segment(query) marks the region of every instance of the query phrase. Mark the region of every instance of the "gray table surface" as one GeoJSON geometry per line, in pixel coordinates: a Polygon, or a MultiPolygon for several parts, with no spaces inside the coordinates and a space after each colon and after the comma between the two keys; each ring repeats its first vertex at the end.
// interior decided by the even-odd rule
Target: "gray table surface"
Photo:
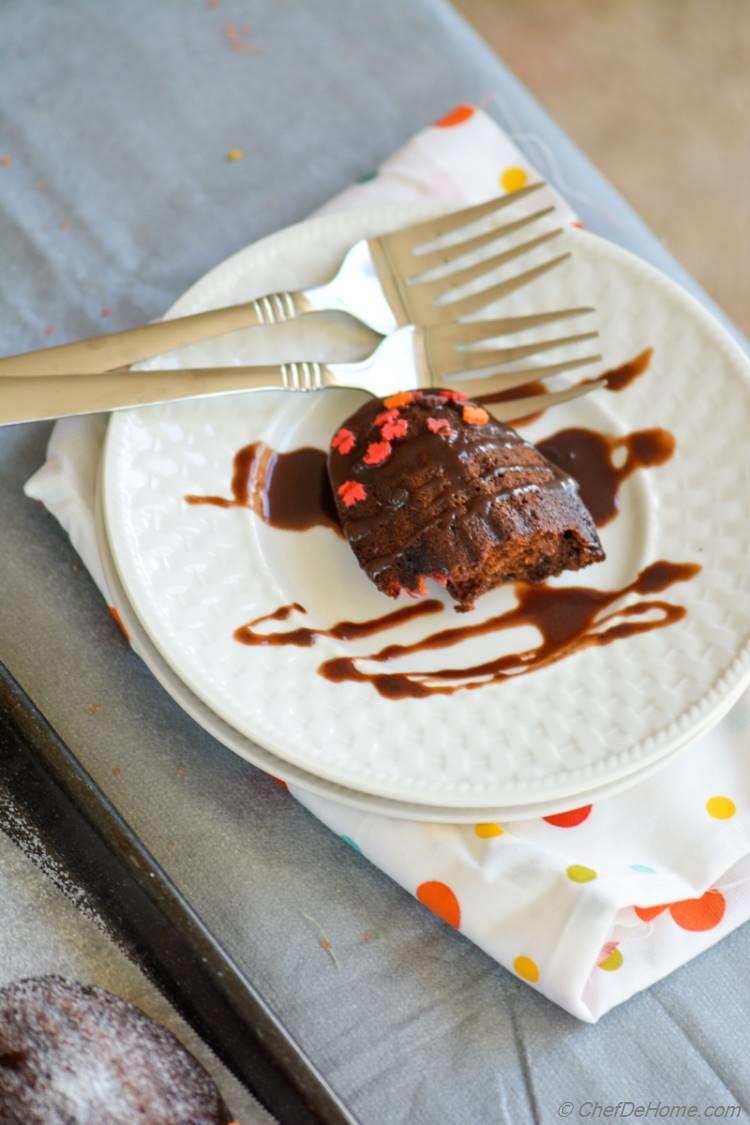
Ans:
{"type": "MultiPolygon", "coordinates": [[[[568,1100],[586,1117],[588,1101],[750,1106],[750,1070],[746,1062],[748,927],[592,1026],[584,1026],[540,997],[427,912],[257,771],[211,740],[166,696],[122,639],[64,535],[42,509],[22,496],[21,485],[43,459],[48,426],[11,428],[0,434],[0,656],[284,1019],[365,1125],[554,1121],[568,1100]],[[337,963],[319,945],[319,934],[306,914],[325,925],[337,963]]],[[[203,271],[260,236],[300,218],[380,161],[416,130],[460,101],[481,101],[571,198],[588,226],[638,252],[695,291],[689,277],[443,0],[219,0],[123,0],[117,5],[84,0],[4,0],[0,14],[3,91],[0,127],[0,162],[0,347],[6,354],[155,318],[203,271]],[[224,30],[229,24],[251,49],[235,50],[224,30]],[[244,160],[226,160],[232,148],[243,149],[244,160]]]]}

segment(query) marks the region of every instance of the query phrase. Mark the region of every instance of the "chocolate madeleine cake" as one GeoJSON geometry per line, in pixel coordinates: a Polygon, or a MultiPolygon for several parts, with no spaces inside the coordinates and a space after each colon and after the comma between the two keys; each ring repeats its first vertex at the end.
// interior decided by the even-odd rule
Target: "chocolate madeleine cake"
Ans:
{"type": "Polygon", "coordinates": [[[383,400],[369,400],[334,434],[328,460],[329,475],[344,532],[362,568],[382,592],[395,598],[402,589],[422,594],[430,577],[445,586],[462,610],[470,609],[478,596],[501,583],[520,580],[534,582],[597,562],[605,557],[593,521],[580,498],[576,482],[550,462],[531,444],[454,391],[401,392],[383,400]]]}
{"type": "Polygon", "coordinates": [[[151,1125],[228,1125],[230,1116],[210,1075],[172,1035],[134,1006],[97,987],[84,985],[59,976],[21,979],[0,990],[0,1122],[7,1125],[151,1125]]]}

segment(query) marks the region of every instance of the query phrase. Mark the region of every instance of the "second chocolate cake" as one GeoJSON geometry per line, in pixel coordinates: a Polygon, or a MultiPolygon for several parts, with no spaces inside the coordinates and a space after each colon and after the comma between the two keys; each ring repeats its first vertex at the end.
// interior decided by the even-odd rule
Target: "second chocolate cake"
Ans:
{"type": "Polygon", "coordinates": [[[344,532],[362,568],[382,592],[395,598],[402,589],[423,594],[427,577],[445,585],[462,610],[470,609],[478,596],[501,583],[511,581],[537,581],[599,561],[605,557],[592,519],[581,501],[576,482],[550,462],[515,431],[453,391],[431,393],[401,392],[384,400],[369,400],[334,434],[328,460],[329,474],[344,532]]]}
{"type": "Polygon", "coordinates": [[[172,1034],[133,1005],[96,986],[86,985],[56,975],[18,980],[0,989],[0,1122],[4,1125],[227,1125],[231,1117],[213,1081],[203,1067],[172,1034]]]}

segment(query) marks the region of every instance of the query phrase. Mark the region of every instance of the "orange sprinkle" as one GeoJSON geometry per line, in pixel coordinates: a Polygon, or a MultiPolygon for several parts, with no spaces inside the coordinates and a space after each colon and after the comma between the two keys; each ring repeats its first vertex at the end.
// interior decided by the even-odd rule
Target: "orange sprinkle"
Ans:
{"type": "Polygon", "coordinates": [[[53,334],[55,330],[55,326],[51,324],[47,324],[44,330],[44,335],[49,337],[53,334]]]}
{"type": "Polygon", "coordinates": [[[272,775],[269,775],[274,782],[281,788],[288,791],[288,786],[286,782],[280,778],[276,777],[272,775]]]}
{"type": "Polygon", "coordinates": [[[121,771],[120,767],[113,767],[112,770],[112,775],[116,778],[120,776],[121,775],[121,771]]]}
{"type": "Polygon", "coordinates": [[[354,433],[350,430],[346,428],[341,428],[335,434],[331,442],[331,447],[343,455],[349,454],[356,444],[356,438],[354,433]]]}
{"type": "Polygon", "coordinates": [[[337,490],[338,494],[347,508],[352,506],[358,502],[365,500],[367,496],[367,492],[361,483],[349,480],[344,482],[337,490]]]}
{"type": "Polygon", "coordinates": [[[428,593],[427,589],[425,576],[419,575],[414,587],[414,593],[420,596],[424,596],[428,593]]]}
{"type": "Polygon", "coordinates": [[[231,162],[236,162],[242,160],[244,156],[243,150],[239,148],[234,148],[229,151],[227,155],[227,159],[231,162]]]}
{"type": "Polygon", "coordinates": [[[0,157],[0,167],[4,167],[7,168],[12,166],[13,161],[12,157],[8,155],[3,155],[5,156],[0,157]]]}
{"type": "Polygon", "coordinates": [[[178,776],[180,777],[184,777],[186,772],[184,768],[185,767],[179,767],[177,771],[178,776]]]}
{"type": "Polygon", "coordinates": [[[413,401],[413,396],[412,392],[401,391],[384,400],[384,404],[388,409],[397,408],[408,405],[413,401]]]}
{"type": "Polygon", "coordinates": [[[110,307],[106,306],[102,308],[101,315],[106,318],[112,315],[112,310],[110,307]]]}
{"type": "Polygon", "coordinates": [[[364,463],[369,465],[376,466],[381,464],[385,461],[392,451],[392,447],[389,441],[385,440],[380,442],[370,444],[363,458],[364,463]]]}
{"type": "Polygon", "coordinates": [[[487,411],[480,407],[469,405],[463,407],[462,417],[464,421],[469,424],[478,425],[486,424],[489,420],[489,415],[487,411]]]}
{"type": "Polygon", "coordinates": [[[450,400],[458,402],[465,401],[467,398],[467,394],[453,390],[442,390],[440,393],[441,397],[450,400]]]}
{"type": "Polygon", "coordinates": [[[375,418],[373,423],[377,426],[380,426],[399,417],[399,412],[396,408],[379,413],[375,418]]]}
{"type": "Polygon", "coordinates": [[[102,708],[100,704],[91,704],[86,707],[86,713],[92,716],[101,712],[102,708]]]}

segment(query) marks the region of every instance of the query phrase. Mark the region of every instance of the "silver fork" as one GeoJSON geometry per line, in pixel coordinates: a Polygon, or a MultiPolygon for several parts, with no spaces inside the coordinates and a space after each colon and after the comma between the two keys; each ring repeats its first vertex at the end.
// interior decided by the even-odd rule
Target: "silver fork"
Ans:
{"type": "Polygon", "coordinates": [[[98,373],[128,366],[145,358],[243,328],[285,321],[309,312],[333,310],[347,312],[383,336],[406,324],[429,325],[451,322],[480,309],[540,277],[569,257],[568,251],[468,296],[442,301],[451,292],[532,251],[558,236],[563,228],[555,227],[504,250],[502,241],[555,212],[550,205],[446,246],[421,252],[429,243],[504,212],[546,185],[539,182],[489,202],[427,220],[392,233],[356,242],[346,254],[335,276],[325,284],[306,289],[272,294],[244,303],[28,353],[0,359],[0,374],[41,374],[98,373]],[[439,278],[425,277],[438,267],[448,265],[497,242],[498,253],[439,278]]]}
{"type": "MultiPolygon", "coordinates": [[[[328,364],[304,361],[269,366],[133,371],[27,377],[10,375],[0,380],[0,424],[10,424],[168,402],[183,399],[281,389],[304,392],[333,388],[357,389],[382,398],[400,390],[424,390],[449,385],[471,397],[502,393],[563,372],[571,371],[602,359],[592,354],[539,366],[513,366],[529,357],[594,339],[599,333],[589,332],[501,348],[484,346],[498,336],[594,310],[578,309],[502,320],[432,326],[423,330],[410,325],[397,330],[384,339],[367,359],[356,362],[328,364]],[[486,372],[499,367],[510,367],[506,372],[471,377],[471,373],[486,372]]],[[[535,395],[497,404],[492,413],[501,420],[512,420],[566,401],[604,385],[604,380],[575,385],[555,393],[535,395]]]]}

